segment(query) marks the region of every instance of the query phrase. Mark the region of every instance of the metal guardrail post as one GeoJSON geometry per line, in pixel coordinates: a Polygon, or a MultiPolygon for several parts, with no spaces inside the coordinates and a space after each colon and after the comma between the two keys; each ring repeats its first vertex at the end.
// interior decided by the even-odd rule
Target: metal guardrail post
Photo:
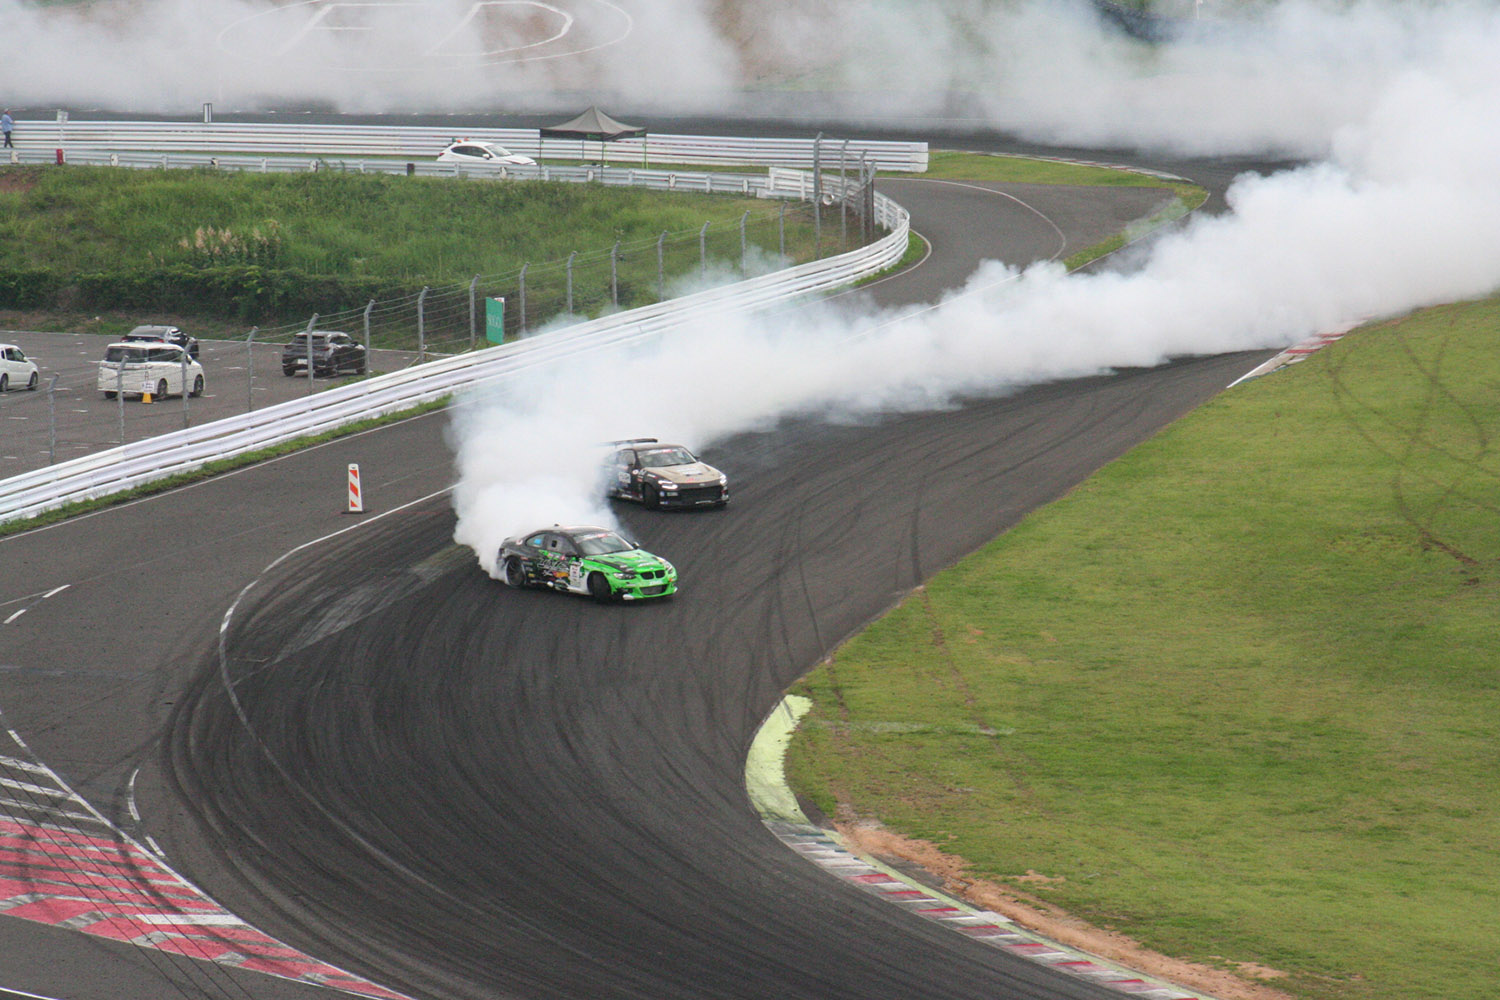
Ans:
{"type": "Polygon", "coordinates": [[[476,339],[476,292],[479,276],[475,275],[469,286],[469,350],[474,350],[476,339]]]}
{"type": "Polygon", "coordinates": [[[60,375],[55,373],[50,378],[47,389],[49,420],[49,447],[48,451],[49,457],[48,465],[55,464],[56,428],[55,403],[55,387],[60,375]]]}
{"type": "Polygon", "coordinates": [[[707,266],[706,237],[710,223],[706,221],[699,233],[700,253],[700,275],[706,277],[707,266]]]}
{"type": "Polygon", "coordinates": [[[658,236],[657,247],[658,279],[658,301],[665,301],[664,284],[664,243],[668,231],[664,231],[658,236]]]}
{"type": "Polygon", "coordinates": [[[123,352],[117,370],[117,382],[116,393],[118,405],[119,438],[122,446],[125,442],[125,415],[123,385],[123,373],[125,362],[123,352]]]}
{"type": "Polygon", "coordinates": [[[787,201],[781,199],[778,223],[779,255],[782,260],[785,260],[786,256],[785,219],[787,201]]]}
{"type": "Polygon", "coordinates": [[[530,262],[525,262],[519,273],[519,327],[522,335],[526,334],[527,326],[526,299],[526,273],[530,262]]]}
{"type": "Polygon", "coordinates": [[[259,327],[255,325],[247,335],[247,413],[253,411],[253,386],[255,374],[253,350],[254,339],[259,327]]]}
{"type": "Polygon", "coordinates": [[[573,250],[567,259],[566,266],[566,311],[568,315],[573,315],[573,265],[577,252],[573,250]]]}
{"type": "Polygon", "coordinates": [[[312,331],[318,318],[318,314],[314,313],[309,322],[305,332],[307,369],[307,387],[309,396],[313,393],[315,388],[314,381],[314,371],[313,342],[312,331]]]}
{"type": "Polygon", "coordinates": [[[371,344],[371,326],[370,317],[377,300],[371,299],[367,304],[363,312],[363,339],[366,355],[366,362],[368,367],[372,351],[371,344]]]}
{"type": "Polygon", "coordinates": [[[812,170],[813,198],[815,221],[815,259],[821,259],[821,213],[823,188],[821,174],[821,145],[823,134],[820,130],[815,137],[813,144],[813,166],[812,170]]]}
{"type": "Polygon", "coordinates": [[[620,240],[617,239],[611,251],[611,291],[612,303],[615,307],[619,307],[618,278],[618,259],[620,244],[620,240]]]}
{"type": "Polygon", "coordinates": [[[188,352],[184,346],[181,355],[181,396],[183,403],[183,430],[188,429],[190,417],[189,410],[189,387],[187,381],[188,352]]]}
{"type": "Polygon", "coordinates": [[[740,258],[740,270],[742,275],[746,272],[747,266],[747,247],[746,226],[750,213],[748,210],[743,215],[739,224],[741,257],[740,258]]]}
{"type": "Polygon", "coordinates": [[[846,161],[849,139],[843,141],[840,153],[839,173],[840,231],[840,250],[847,250],[847,207],[848,199],[847,194],[846,161]]]}
{"type": "Polygon", "coordinates": [[[425,338],[425,301],[429,290],[428,286],[424,286],[418,296],[417,311],[418,357],[418,364],[425,362],[426,345],[425,338]]]}

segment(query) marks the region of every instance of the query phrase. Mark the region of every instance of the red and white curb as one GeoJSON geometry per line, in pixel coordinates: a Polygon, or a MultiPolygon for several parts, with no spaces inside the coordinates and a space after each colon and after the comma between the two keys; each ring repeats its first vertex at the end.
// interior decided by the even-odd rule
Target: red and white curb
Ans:
{"type": "Polygon", "coordinates": [[[1285,350],[1229,384],[1231,387],[1299,362],[1340,339],[1357,325],[1351,324],[1334,331],[1317,334],[1285,350]]]}
{"type": "Polygon", "coordinates": [[[811,703],[806,699],[788,695],[763,723],[752,746],[746,768],[746,788],[766,827],[793,851],[848,884],[922,918],[945,926],[958,933],[1072,976],[1087,979],[1124,994],[1161,1000],[1213,1000],[1207,994],[1189,993],[1168,982],[1138,973],[1024,929],[1003,915],[978,909],[938,892],[896,870],[850,851],[838,835],[809,823],[784,782],[781,764],[790,735],[811,703]]]}
{"type": "Polygon", "coordinates": [[[303,954],[252,927],[217,904],[103,816],[45,765],[38,763],[15,731],[7,730],[21,754],[0,756],[0,913],[155,950],[383,1000],[405,1000],[404,996],[303,954]]]}

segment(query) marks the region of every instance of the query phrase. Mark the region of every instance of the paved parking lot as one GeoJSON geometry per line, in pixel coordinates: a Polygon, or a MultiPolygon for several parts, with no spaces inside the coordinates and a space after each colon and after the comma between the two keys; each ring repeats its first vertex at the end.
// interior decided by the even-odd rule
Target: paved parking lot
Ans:
{"type": "MultiPolygon", "coordinates": [[[[350,377],[315,380],[310,391],[306,376],[286,377],[280,369],[280,344],[257,344],[248,349],[245,341],[201,341],[199,361],[205,369],[205,394],[198,398],[171,397],[146,404],[135,398],[107,400],[97,388],[97,366],[112,338],[101,335],[0,330],[0,342],[17,344],[38,365],[41,375],[37,391],[15,389],[0,395],[0,479],[132,441],[250,411],[349,381],[350,377]]],[[[372,351],[369,367],[371,373],[390,372],[416,362],[412,352],[372,351]]]]}

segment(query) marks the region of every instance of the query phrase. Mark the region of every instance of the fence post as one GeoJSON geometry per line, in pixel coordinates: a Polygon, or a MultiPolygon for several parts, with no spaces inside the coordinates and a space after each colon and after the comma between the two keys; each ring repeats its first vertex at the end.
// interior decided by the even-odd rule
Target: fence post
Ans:
{"type": "Polygon", "coordinates": [[[840,217],[840,247],[841,251],[847,250],[847,194],[846,161],[849,140],[845,139],[842,144],[840,153],[839,170],[840,176],[839,187],[840,217]]]}
{"type": "Polygon", "coordinates": [[[47,390],[48,396],[49,426],[49,465],[55,464],[56,426],[55,407],[55,387],[60,374],[54,373],[50,378],[47,390]]]}
{"type": "Polygon", "coordinates": [[[870,242],[874,235],[874,186],[878,165],[872,161],[866,166],[866,155],[861,153],[861,175],[865,182],[862,191],[862,238],[865,243],[870,242]]]}
{"type": "Polygon", "coordinates": [[[181,393],[183,404],[183,430],[189,429],[189,386],[187,382],[187,367],[189,356],[185,346],[181,353],[181,393]]]}
{"type": "Polygon", "coordinates": [[[417,308],[418,332],[418,364],[425,362],[425,300],[429,290],[428,286],[424,286],[419,294],[417,308]]]}
{"type": "Polygon", "coordinates": [[[570,317],[573,313],[573,264],[577,251],[572,251],[569,256],[566,263],[566,310],[570,317]]]}
{"type": "Polygon", "coordinates": [[[816,136],[813,143],[813,201],[815,213],[815,259],[821,259],[821,214],[822,184],[820,164],[821,144],[823,134],[820,130],[816,136]]]}
{"type": "Polygon", "coordinates": [[[699,233],[700,251],[700,276],[706,277],[707,262],[706,257],[706,236],[710,223],[706,221],[699,233]]]}
{"type": "Polygon", "coordinates": [[[526,306],[526,286],[525,281],[527,268],[529,267],[529,262],[525,262],[519,273],[519,314],[520,333],[524,336],[527,329],[526,306]]]}
{"type": "Polygon", "coordinates": [[[612,302],[615,307],[619,307],[618,280],[618,256],[620,244],[620,240],[617,239],[611,251],[611,286],[612,302]]]}
{"type": "Polygon", "coordinates": [[[305,331],[307,370],[307,386],[309,396],[314,390],[314,364],[312,331],[318,318],[318,314],[314,313],[307,326],[305,331]]]}
{"type": "Polygon", "coordinates": [[[254,371],[253,348],[254,339],[259,327],[255,325],[247,336],[247,413],[253,412],[253,393],[254,371]]]}
{"type": "Polygon", "coordinates": [[[664,288],[664,241],[667,235],[667,231],[663,231],[660,235],[657,242],[658,274],[658,301],[665,301],[664,288]]]}
{"type": "Polygon", "coordinates": [[[469,323],[470,327],[469,350],[474,350],[476,335],[476,291],[479,278],[477,274],[472,280],[469,289],[469,323]]]}
{"type": "Polygon", "coordinates": [[[778,222],[779,254],[784,263],[786,256],[785,218],[786,208],[786,202],[784,199],[780,201],[780,208],[778,222]]]}
{"type": "Polygon", "coordinates": [[[117,371],[117,383],[116,392],[118,403],[118,419],[121,445],[125,444],[125,417],[123,383],[123,374],[125,359],[122,354],[117,371]]]}
{"type": "Polygon", "coordinates": [[[742,216],[739,226],[740,234],[741,253],[740,268],[742,276],[745,274],[747,265],[746,261],[747,252],[746,226],[750,213],[748,210],[742,216]]]}
{"type": "Polygon", "coordinates": [[[370,316],[376,301],[375,299],[370,299],[363,312],[363,336],[366,355],[366,364],[369,364],[372,351],[371,346],[371,329],[370,316]]]}

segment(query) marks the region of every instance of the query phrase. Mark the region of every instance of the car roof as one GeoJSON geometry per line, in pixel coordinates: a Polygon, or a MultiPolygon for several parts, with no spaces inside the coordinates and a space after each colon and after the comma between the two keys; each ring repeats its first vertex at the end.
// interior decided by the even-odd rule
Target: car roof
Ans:
{"type": "Polygon", "coordinates": [[[184,349],[179,345],[168,342],[161,342],[137,340],[135,341],[119,341],[110,343],[106,346],[106,350],[117,347],[137,350],[142,349],[144,344],[151,343],[159,343],[159,346],[165,349],[180,350],[184,349]]]}
{"type": "Polygon", "coordinates": [[[317,329],[310,331],[298,331],[293,337],[304,337],[310,334],[315,337],[324,337],[337,335],[342,336],[351,336],[344,331],[317,329]]]}
{"type": "Polygon", "coordinates": [[[146,324],[134,327],[128,335],[168,334],[181,331],[178,327],[171,325],[146,324]]]}

